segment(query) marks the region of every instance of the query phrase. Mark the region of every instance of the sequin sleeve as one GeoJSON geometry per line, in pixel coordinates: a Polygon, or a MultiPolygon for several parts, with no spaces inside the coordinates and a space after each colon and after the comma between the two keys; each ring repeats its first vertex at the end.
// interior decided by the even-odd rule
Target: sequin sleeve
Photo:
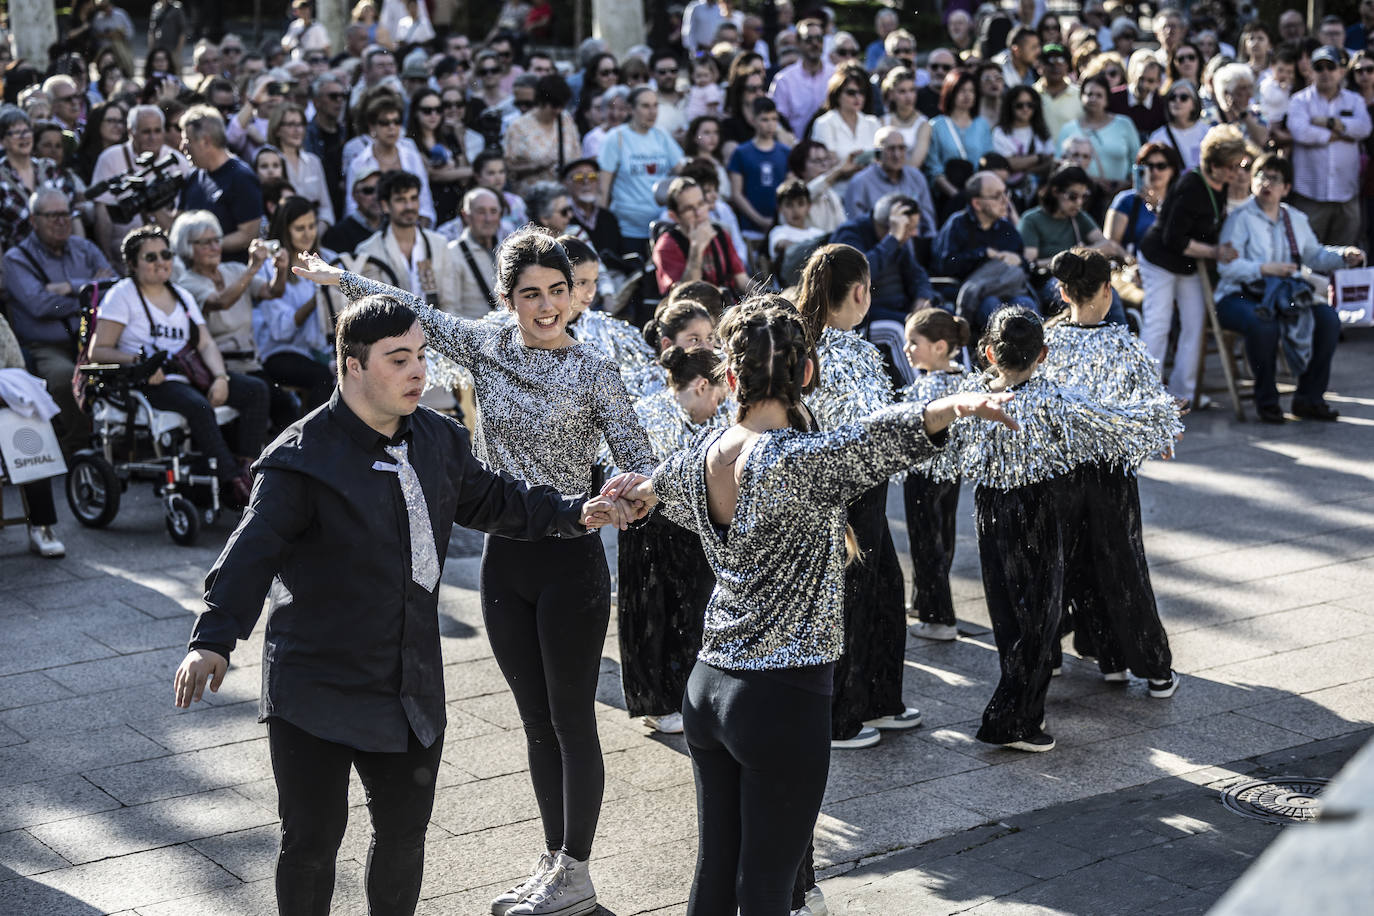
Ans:
{"type": "Polygon", "coordinates": [[[605,359],[596,369],[593,379],[592,399],[596,407],[595,423],[602,434],[617,467],[646,475],[654,468],[655,462],[649,440],[634,411],[632,401],[615,365],[605,359]]]}
{"type": "Polygon", "coordinates": [[[651,478],[652,486],[659,501],[658,508],[669,520],[690,531],[697,531],[696,518],[687,499],[686,485],[689,474],[700,474],[701,452],[695,448],[674,453],[654,470],[651,478]]]}
{"type": "MultiPolygon", "coordinates": [[[[857,422],[819,433],[800,434],[788,441],[784,466],[790,487],[800,495],[817,503],[847,502],[850,498],[935,454],[941,447],[925,432],[923,403],[892,405],[867,416],[857,422]]],[[[936,437],[942,444],[945,438],[942,433],[936,437]]]]}
{"type": "Polygon", "coordinates": [[[449,314],[433,307],[423,299],[405,290],[346,271],[340,280],[340,290],[350,302],[374,295],[389,296],[402,302],[415,311],[425,333],[428,344],[462,368],[473,371],[474,354],[479,343],[485,338],[499,332],[498,326],[449,314]]]}

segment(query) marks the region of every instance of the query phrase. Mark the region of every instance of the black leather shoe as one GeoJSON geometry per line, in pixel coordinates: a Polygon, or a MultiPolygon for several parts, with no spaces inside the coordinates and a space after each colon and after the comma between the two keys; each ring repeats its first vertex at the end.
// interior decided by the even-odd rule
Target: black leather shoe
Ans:
{"type": "Polygon", "coordinates": [[[1327,421],[1335,421],[1339,416],[1338,411],[1332,408],[1324,401],[1311,402],[1294,399],[1291,406],[1292,413],[1300,418],[1327,421]]]}
{"type": "Polygon", "coordinates": [[[1274,424],[1283,424],[1286,420],[1285,416],[1281,408],[1276,405],[1257,406],[1257,413],[1260,420],[1265,423],[1274,424]]]}

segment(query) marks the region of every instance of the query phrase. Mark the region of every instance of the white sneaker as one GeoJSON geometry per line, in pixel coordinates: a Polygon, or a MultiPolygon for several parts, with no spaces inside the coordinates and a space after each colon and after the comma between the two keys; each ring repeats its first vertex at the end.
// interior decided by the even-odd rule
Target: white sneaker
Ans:
{"type": "Polygon", "coordinates": [[[1158,681],[1152,680],[1148,681],[1148,685],[1149,695],[1153,698],[1168,698],[1172,697],[1178,688],[1182,676],[1175,672],[1171,672],[1170,678],[1166,681],[1158,681]]]}
{"type": "Polygon", "coordinates": [[[594,912],[597,908],[596,895],[589,876],[587,862],[573,859],[561,851],[554,858],[552,868],[544,874],[539,885],[530,891],[523,900],[508,911],[509,916],[580,916],[594,912]]]}
{"type": "Polygon", "coordinates": [[[65,556],[65,546],[54,534],[51,526],[28,526],[29,550],[46,558],[60,558],[65,556]]]}
{"type": "Polygon", "coordinates": [[[1103,681],[1110,683],[1128,683],[1128,675],[1126,671],[1118,671],[1108,672],[1103,674],[1103,681]]]}
{"type": "Polygon", "coordinates": [[[866,724],[861,727],[857,734],[849,739],[842,739],[832,740],[831,745],[832,749],[859,749],[871,747],[879,743],[881,739],[881,735],[878,729],[866,724]]]}
{"type": "Polygon", "coordinates": [[[922,621],[909,626],[909,632],[914,636],[926,639],[940,641],[955,641],[958,636],[957,626],[953,625],[939,624],[922,621]]]}
{"type": "Polygon", "coordinates": [[[902,730],[916,727],[921,724],[922,718],[920,711],[912,707],[906,707],[903,712],[895,715],[881,717],[865,721],[863,725],[882,730],[902,730]]]}
{"type": "Polygon", "coordinates": [[[641,721],[644,725],[661,733],[670,734],[681,734],[684,729],[682,716],[680,712],[674,712],[661,716],[643,716],[641,721]]]}
{"type": "Polygon", "coordinates": [[[814,885],[806,892],[805,899],[805,907],[809,909],[812,916],[829,916],[829,911],[823,894],[818,885],[814,885]]]}
{"type": "Polygon", "coordinates": [[[545,874],[553,868],[554,856],[545,852],[536,863],[530,877],[523,882],[498,896],[492,901],[490,912],[495,916],[505,916],[517,904],[523,901],[528,894],[539,886],[545,874]]]}

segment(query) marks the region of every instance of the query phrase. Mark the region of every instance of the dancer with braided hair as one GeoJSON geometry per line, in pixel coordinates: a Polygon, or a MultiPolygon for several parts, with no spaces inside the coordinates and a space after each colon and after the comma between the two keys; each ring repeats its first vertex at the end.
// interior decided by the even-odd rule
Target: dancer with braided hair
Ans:
{"type": "Polygon", "coordinates": [[[649,479],[610,483],[605,493],[661,505],[670,518],[697,533],[717,579],[706,613],[702,647],[689,681],[682,712],[697,785],[699,848],[688,916],[787,916],[793,886],[819,810],[828,771],[833,668],[842,650],[846,505],[863,492],[932,453],[955,417],[972,414],[1014,426],[1001,407],[1009,395],[962,394],[927,403],[890,406],[848,425],[811,433],[802,412],[802,390],[815,372],[808,335],[790,302],[766,295],[729,310],[719,327],[727,362],[725,377],[740,406],[735,424],[670,457],[649,479]]]}
{"type": "MultiPolygon", "coordinates": [[[[920,725],[920,711],[904,704],[902,693],[906,631],[903,576],[886,517],[888,481],[883,479],[856,497],[848,506],[848,522],[858,546],[858,558],[845,569],[844,650],[836,665],[831,723],[833,749],[868,748],[880,742],[880,729],[904,730],[920,725]]],[[[802,269],[796,304],[816,349],[820,366],[808,386],[806,402],[819,428],[825,431],[853,423],[893,402],[891,386],[880,350],[852,330],[866,317],[871,302],[869,264],[863,253],[849,245],[833,244],[816,249],[802,269]]]]}

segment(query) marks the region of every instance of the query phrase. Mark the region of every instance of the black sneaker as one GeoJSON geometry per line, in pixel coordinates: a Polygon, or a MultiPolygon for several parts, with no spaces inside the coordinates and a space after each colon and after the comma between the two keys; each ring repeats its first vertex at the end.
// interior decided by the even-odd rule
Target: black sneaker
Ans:
{"type": "Polygon", "coordinates": [[[1328,421],[1335,421],[1339,416],[1339,412],[1323,401],[1305,401],[1294,398],[1291,405],[1292,414],[1301,418],[1328,421]]]}
{"type": "Polygon", "coordinates": [[[1055,739],[1047,733],[1041,731],[1034,735],[1020,740],[1003,743],[1004,748],[1036,753],[1053,750],[1056,746],[1055,739]]]}
{"type": "MultiPolygon", "coordinates": [[[[1286,422],[1286,418],[1281,408],[1277,405],[1263,405],[1256,408],[1258,417],[1262,422],[1277,425],[1282,424],[1286,422]]],[[[1296,405],[1293,413],[1297,413],[1296,405]]]]}
{"type": "Polygon", "coordinates": [[[1171,676],[1166,680],[1148,680],[1149,695],[1154,698],[1167,698],[1172,697],[1178,688],[1181,677],[1177,672],[1171,672],[1171,676]]]}

